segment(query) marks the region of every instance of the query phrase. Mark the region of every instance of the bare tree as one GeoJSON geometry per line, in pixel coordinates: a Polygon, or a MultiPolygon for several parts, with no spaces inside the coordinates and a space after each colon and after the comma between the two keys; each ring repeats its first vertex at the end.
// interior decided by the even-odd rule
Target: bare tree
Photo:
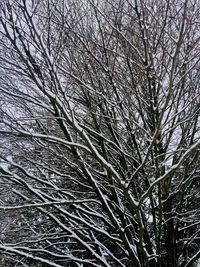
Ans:
{"type": "Polygon", "coordinates": [[[152,0],[76,1],[3,0],[1,4],[0,29],[1,34],[0,49],[0,59],[1,124],[0,137],[2,154],[0,167],[2,191],[8,186],[8,195],[2,194],[0,211],[7,225],[1,237],[0,249],[4,266],[15,263],[19,266],[86,266],[182,267],[196,266],[200,254],[199,249],[200,230],[199,183],[200,144],[199,135],[200,90],[199,85],[199,14],[200,6],[197,0],[156,1],[152,0]]]}

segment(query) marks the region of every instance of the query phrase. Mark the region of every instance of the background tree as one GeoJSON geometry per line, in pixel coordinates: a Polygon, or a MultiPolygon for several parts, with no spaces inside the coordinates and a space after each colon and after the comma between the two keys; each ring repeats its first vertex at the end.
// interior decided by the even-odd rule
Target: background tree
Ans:
{"type": "Polygon", "coordinates": [[[4,231],[0,246],[4,266],[15,263],[19,266],[155,266],[196,266],[199,255],[199,171],[199,98],[199,1],[162,1],[158,3],[152,0],[138,1],[121,0],[117,1],[48,1],[4,0],[1,4],[0,78],[1,106],[1,126],[0,137],[3,141],[0,172],[1,176],[2,188],[9,187],[9,200],[2,194],[1,214],[6,222],[15,217],[14,226],[10,223],[7,230],[16,232],[11,235],[4,231]],[[7,146],[9,142],[10,152],[6,154],[7,146]]]}

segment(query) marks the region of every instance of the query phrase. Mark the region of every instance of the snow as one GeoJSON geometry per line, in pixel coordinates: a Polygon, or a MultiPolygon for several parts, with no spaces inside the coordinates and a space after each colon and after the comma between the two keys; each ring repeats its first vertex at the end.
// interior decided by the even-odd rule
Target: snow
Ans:
{"type": "Polygon", "coordinates": [[[62,266],[53,262],[51,262],[51,261],[40,257],[34,256],[29,253],[27,253],[9,246],[5,246],[0,244],[0,250],[4,250],[21,256],[26,256],[24,257],[30,258],[49,265],[49,266],[58,267],[62,267],[62,266]]]}
{"type": "MultiPolygon", "coordinates": [[[[36,20],[34,20],[34,9],[30,9],[29,1],[24,1],[27,14],[27,19],[24,19],[22,25],[24,28],[24,23],[28,20],[27,29],[30,23],[34,39],[35,37],[37,42],[38,55],[36,59],[41,62],[42,70],[49,77],[50,71],[53,75],[52,76],[55,83],[55,88],[51,89],[45,79],[43,84],[42,79],[33,74],[34,81],[36,89],[35,93],[29,98],[28,94],[31,90],[28,85],[26,95],[23,88],[16,88],[16,96],[12,92],[8,95],[13,99],[20,98],[27,103],[31,103],[46,109],[51,112],[53,108],[52,109],[48,108],[46,104],[52,100],[59,111],[58,117],[54,117],[55,121],[63,115],[63,124],[67,132],[66,137],[69,133],[69,138],[61,138],[56,136],[64,136],[59,133],[53,136],[54,132],[48,131],[52,134],[42,134],[34,128],[29,127],[29,124],[24,125],[20,121],[28,118],[19,116],[20,114],[15,115],[13,111],[11,112],[10,117],[16,119],[16,124],[13,120],[7,122],[3,121],[7,126],[5,130],[8,129],[12,133],[16,134],[20,133],[28,139],[40,140],[43,145],[47,143],[53,147],[53,145],[59,146],[61,143],[64,147],[73,147],[73,150],[76,151],[76,157],[65,156],[61,148],[61,157],[63,160],[60,165],[54,168],[57,163],[52,161],[52,166],[48,163],[51,168],[46,166],[45,158],[40,160],[41,164],[38,163],[36,158],[35,163],[27,164],[25,168],[16,165],[13,161],[15,161],[15,157],[6,159],[9,161],[0,161],[0,169],[2,173],[15,174],[8,176],[10,180],[20,184],[21,195],[23,200],[27,200],[24,205],[12,206],[0,206],[0,209],[15,209],[38,208],[38,210],[42,211],[50,217],[57,224],[56,233],[60,229],[70,234],[70,239],[73,239],[73,242],[81,243],[83,247],[89,251],[94,257],[105,266],[110,266],[107,261],[109,257],[114,257],[106,246],[105,248],[103,243],[97,240],[102,236],[116,244],[121,246],[124,241],[119,238],[120,233],[127,241],[128,245],[122,247],[122,251],[128,248],[128,250],[133,252],[137,261],[140,262],[137,258],[137,249],[134,245],[139,243],[147,257],[150,257],[145,248],[146,243],[140,240],[136,241],[133,231],[129,237],[127,233],[129,231],[129,223],[134,229],[134,222],[132,226],[132,219],[139,218],[137,219],[140,224],[140,229],[143,229],[143,216],[140,220],[140,213],[146,218],[147,224],[152,230],[154,230],[152,226],[153,218],[157,224],[157,211],[160,207],[157,199],[158,197],[155,192],[154,189],[159,183],[164,181],[171,175],[182,167],[182,163],[187,159],[200,147],[200,143],[194,145],[191,149],[186,151],[187,148],[183,147],[181,152],[185,153],[178,163],[173,166],[172,158],[175,154],[183,133],[181,126],[185,123],[181,118],[181,110],[176,112],[176,106],[169,109],[174,100],[165,102],[165,100],[168,95],[170,88],[169,84],[172,83],[172,89],[175,88],[172,81],[174,72],[170,62],[173,60],[169,60],[168,70],[164,71],[164,77],[158,73],[152,73],[148,75],[152,80],[155,75],[160,76],[161,81],[161,91],[163,90],[157,105],[153,102],[158,102],[145,98],[140,100],[145,102],[141,105],[144,107],[150,103],[152,104],[154,113],[158,108],[158,112],[162,108],[164,109],[161,118],[163,118],[160,124],[162,133],[165,137],[160,139],[160,129],[154,136],[152,131],[148,127],[144,126],[145,122],[148,122],[148,114],[144,109],[144,122],[141,120],[139,112],[135,115],[132,122],[131,116],[127,115],[127,111],[124,112],[125,114],[119,116],[117,108],[121,105],[126,105],[123,98],[123,92],[124,86],[130,87],[132,80],[127,78],[128,82],[126,85],[126,79],[123,78],[124,82],[119,86],[120,82],[113,81],[114,86],[118,91],[122,87],[119,98],[115,104],[113,102],[114,96],[112,100],[108,100],[109,96],[95,89],[99,86],[97,85],[93,86],[88,76],[84,74],[84,68],[83,71],[83,79],[82,75],[76,74],[75,65],[72,64],[72,68],[68,66],[68,62],[70,53],[67,53],[67,60],[61,63],[65,66],[56,66],[53,50],[50,53],[46,46],[46,42],[36,20]],[[78,89],[81,88],[84,90],[88,91],[88,95],[94,96],[100,101],[103,99],[108,107],[113,108],[114,112],[116,109],[116,130],[120,132],[120,133],[125,132],[125,136],[121,136],[118,142],[107,133],[106,126],[102,123],[102,129],[91,128],[83,123],[87,120],[86,114],[88,113],[90,117],[92,111],[85,106],[83,110],[78,104],[77,106],[71,101],[69,96],[67,95],[69,88],[74,87],[71,85],[68,87],[68,80],[76,85],[78,89]],[[155,174],[155,166],[149,162],[150,154],[153,150],[154,144],[158,144],[163,141],[165,144],[165,139],[171,132],[173,133],[168,145],[167,156],[161,163],[158,167],[164,167],[166,170],[166,174],[162,176],[163,172],[159,172],[158,178],[155,174]],[[140,189],[142,189],[143,196],[139,200],[140,195],[131,190],[133,183],[136,179],[139,181],[143,179],[143,173],[145,174],[146,170],[152,172],[152,174],[148,175],[148,182],[146,187],[140,189]],[[132,165],[133,160],[137,161],[134,157],[135,153],[133,150],[133,157],[132,154],[132,149],[128,148],[129,147],[127,135],[132,133],[136,137],[139,149],[138,157],[142,158],[133,166],[132,165]],[[121,162],[118,163],[118,155],[123,154],[127,160],[128,170],[130,165],[130,171],[124,171],[124,177],[119,170],[121,162]],[[79,176],[81,177],[80,182],[77,187],[80,185],[84,184],[83,188],[89,188],[88,192],[81,192],[80,188],[76,189],[82,194],[81,196],[74,194],[74,187],[69,189],[71,183],[78,182],[79,176]],[[117,156],[110,154],[106,157],[97,143],[98,140],[102,140],[105,145],[105,150],[117,152],[117,156]],[[66,170],[69,164],[73,165],[69,167],[77,168],[76,176],[72,177],[71,170],[69,171],[70,175],[66,176],[66,170]],[[93,238],[101,250],[102,258],[90,242],[93,238]],[[44,94],[43,98],[44,98],[48,101],[37,100],[37,90],[44,94]],[[128,127],[125,127],[125,122],[130,120],[130,124],[134,123],[132,128],[127,132],[128,127]],[[175,119],[180,117],[180,123],[175,121],[175,127],[172,121],[172,114],[175,119]],[[67,185],[62,185],[62,189],[59,183],[63,177],[67,185]],[[117,231],[109,233],[109,225],[117,231]],[[114,202],[110,196],[111,188],[113,190],[114,202]],[[90,232],[88,231],[96,233],[92,238],[88,233],[90,232]],[[98,201],[94,204],[95,200],[93,200],[94,195],[97,196],[98,201]],[[26,190],[31,193],[26,198],[25,193],[26,190]],[[86,194],[87,194],[92,198],[86,200],[86,194]],[[32,171],[31,169],[33,165],[37,171],[32,171]],[[152,192],[152,203],[149,197],[152,192]],[[105,132],[101,133],[101,130],[105,127],[105,132]],[[79,113],[76,118],[76,108],[79,113]],[[66,158],[66,168],[63,167],[66,158]],[[155,213],[152,212],[154,205],[155,207],[155,213]],[[54,207],[56,209],[55,216],[53,211],[54,207]],[[124,220],[120,218],[124,215],[124,220]],[[114,193],[116,194],[116,202],[115,199],[114,193]],[[124,204],[127,200],[128,205],[124,204]],[[42,142],[41,140],[45,140],[47,142],[42,142]],[[57,211],[59,212],[59,216],[57,216],[57,211]],[[136,211],[137,216],[136,217],[134,211],[136,211]],[[43,56],[46,60],[44,63],[43,56]],[[66,66],[62,63],[66,62],[66,66]],[[17,93],[21,93],[18,97],[17,93]],[[152,167],[152,171],[148,166],[152,167]],[[129,181],[128,177],[132,177],[129,181]],[[22,186],[25,190],[21,190],[22,186]],[[125,190],[126,195],[123,195],[125,190]],[[134,132],[136,128],[138,131],[134,132]],[[88,201],[92,202],[94,203],[88,203],[88,201]],[[81,228],[76,229],[77,226],[81,228]],[[94,209],[98,206],[97,210],[94,209]],[[138,138],[137,135],[141,135],[138,138]],[[59,171],[55,170],[59,168],[59,171]],[[83,235],[79,235],[80,232],[83,235]],[[94,168],[95,164],[96,171],[94,168]],[[84,199],[79,199],[81,197],[84,199]]],[[[105,21],[111,29],[114,29],[129,45],[136,53],[141,62],[144,60],[143,53],[141,55],[139,48],[123,35],[123,31],[119,30],[109,22],[105,21]]],[[[155,71],[159,69],[157,65],[162,64],[162,59],[163,54],[155,51],[155,54],[152,54],[153,58],[155,71]],[[154,57],[158,57],[155,62],[154,57]]],[[[116,72],[109,66],[103,66],[102,69],[114,76],[116,72]]],[[[20,251],[15,251],[11,248],[7,247],[8,252],[18,254],[24,257],[28,256],[24,251],[22,255],[20,251]]],[[[168,60],[168,53],[171,53],[167,42],[166,47],[166,63],[168,60]]],[[[37,222],[43,224],[43,217],[37,217],[37,222]]],[[[122,59],[119,61],[116,55],[115,60],[123,66],[124,63],[122,59]]],[[[145,66],[144,73],[146,73],[147,69],[151,69],[150,61],[148,66],[145,66]]],[[[30,43],[29,51],[34,54],[34,49],[30,43]]],[[[20,36],[17,34],[17,44],[20,49],[19,42],[20,36]]],[[[142,28],[146,24],[141,16],[142,28]]],[[[132,113],[137,108],[137,102],[133,107],[132,113]]],[[[104,75],[101,76],[101,70],[99,73],[102,81],[104,81],[104,75]]],[[[54,152],[53,149],[49,149],[46,156],[47,158],[49,152],[54,152]]],[[[139,85],[137,85],[138,92],[142,91],[139,85]]],[[[28,154],[29,150],[26,145],[26,155],[28,154]]],[[[40,120],[40,117],[29,117],[39,120],[40,120]]],[[[131,60],[131,65],[138,65],[131,60]]],[[[44,154],[41,153],[37,158],[41,157],[42,158],[44,154]]],[[[107,93],[106,82],[106,78],[105,81],[105,90],[107,93]]],[[[31,66],[31,61],[26,64],[31,66]]],[[[8,23],[9,26],[8,31],[12,25],[8,23]]],[[[120,80],[120,74],[116,77],[120,80]]],[[[130,88],[126,88],[128,94],[130,88]]],[[[130,103],[134,101],[134,99],[130,99],[130,103]]],[[[20,250],[20,248],[16,246],[16,250],[20,250]]],[[[81,262],[78,266],[84,266],[81,262]]],[[[198,267],[200,267],[200,260],[198,263],[198,267]]],[[[72,257],[69,251],[69,257],[72,258],[72,257]]],[[[80,60],[80,66],[82,66],[82,62],[80,60]]],[[[9,115],[9,111],[5,111],[8,115],[9,115]]],[[[153,7],[156,13],[158,11],[153,7]]],[[[25,47],[27,44],[25,41],[24,43],[25,47]]],[[[184,111],[187,111],[184,105],[184,111]]],[[[127,259],[129,256],[127,250],[127,259]]],[[[51,24],[54,23],[52,18],[51,24]]],[[[14,102],[11,107],[15,106],[14,102]]],[[[119,66],[119,74],[121,69],[119,66]]],[[[108,118],[112,118],[110,114],[108,118]]],[[[122,171],[126,168],[122,167],[122,171]]],[[[55,229],[51,229],[52,233],[55,229]]],[[[105,116],[102,116],[102,121],[105,116]]],[[[147,227],[147,234],[149,230],[147,227]]],[[[76,29],[74,34],[76,35],[76,29]]],[[[23,45],[23,39],[21,41],[23,45]]],[[[142,96],[145,93],[141,93],[142,96]]],[[[88,125],[91,125],[88,121],[88,125]]],[[[112,127],[115,127],[114,123],[112,127]]],[[[136,192],[137,190],[137,184],[136,186],[136,192]]],[[[144,236],[144,241],[145,241],[145,234],[144,236]]],[[[49,264],[49,262],[43,262],[49,264]]],[[[9,21],[9,16],[7,18],[9,21]]],[[[9,31],[8,33],[12,35],[9,31]]],[[[119,262],[120,265],[121,258],[119,262]]]]}
{"type": "Polygon", "coordinates": [[[8,169],[10,165],[10,164],[4,161],[0,161],[0,171],[1,169],[6,172],[9,171],[8,169]]]}

